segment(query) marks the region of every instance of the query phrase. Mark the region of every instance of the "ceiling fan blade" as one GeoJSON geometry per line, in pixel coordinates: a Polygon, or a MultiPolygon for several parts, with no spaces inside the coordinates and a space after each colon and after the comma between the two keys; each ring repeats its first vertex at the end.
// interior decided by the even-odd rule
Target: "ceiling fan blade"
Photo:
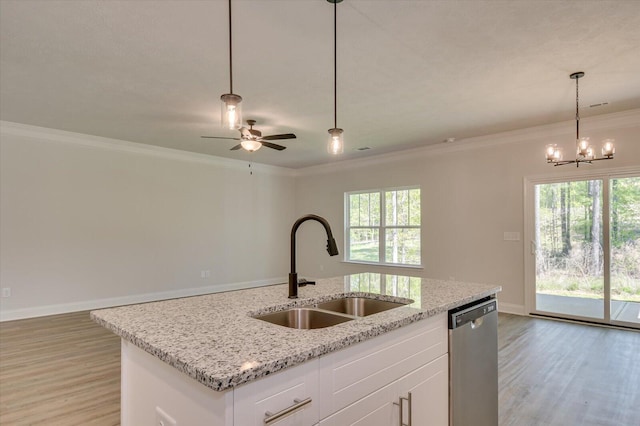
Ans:
{"type": "Polygon", "coordinates": [[[240,138],[223,137],[207,136],[201,136],[201,138],[211,138],[218,139],[235,140],[240,140],[240,138]]]}
{"type": "Polygon", "coordinates": [[[263,146],[278,150],[279,151],[286,149],[286,147],[281,145],[276,144],[261,140],[262,141],[259,141],[263,146]]]}
{"type": "Polygon", "coordinates": [[[296,139],[296,135],[291,133],[286,133],[288,134],[282,134],[272,135],[266,136],[259,138],[259,141],[264,141],[264,140],[268,141],[273,140],[296,139]]]}
{"type": "Polygon", "coordinates": [[[238,150],[242,147],[241,144],[239,144],[235,146],[230,149],[230,150],[235,151],[233,150],[238,150]]]}

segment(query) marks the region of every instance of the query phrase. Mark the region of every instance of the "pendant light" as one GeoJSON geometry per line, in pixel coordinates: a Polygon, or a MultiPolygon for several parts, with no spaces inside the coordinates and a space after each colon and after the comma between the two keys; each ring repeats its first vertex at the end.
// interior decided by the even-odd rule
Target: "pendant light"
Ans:
{"type": "Polygon", "coordinates": [[[328,130],[329,138],[327,149],[330,154],[337,155],[342,154],[344,150],[343,129],[337,127],[337,3],[343,2],[341,0],[327,0],[328,2],[333,4],[334,8],[334,128],[328,130]]]}
{"type": "Polygon", "coordinates": [[[546,146],[546,157],[547,163],[554,164],[554,166],[558,166],[576,163],[576,167],[579,167],[580,163],[586,163],[590,164],[594,161],[614,159],[615,149],[613,139],[606,139],[603,141],[602,154],[602,158],[596,158],[596,155],[588,137],[580,137],[579,120],[580,122],[579,109],[579,91],[578,80],[584,76],[585,72],[575,72],[569,76],[576,81],[576,156],[575,160],[563,160],[562,155],[562,150],[555,144],[550,144],[546,146]]]}
{"type": "Polygon", "coordinates": [[[239,129],[242,125],[242,108],[241,104],[242,100],[241,96],[233,93],[232,55],[232,23],[231,0],[228,1],[229,23],[229,63],[230,89],[229,93],[221,95],[220,99],[222,103],[221,107],[221,123],[223,128],[232,129],[239,129]]]}

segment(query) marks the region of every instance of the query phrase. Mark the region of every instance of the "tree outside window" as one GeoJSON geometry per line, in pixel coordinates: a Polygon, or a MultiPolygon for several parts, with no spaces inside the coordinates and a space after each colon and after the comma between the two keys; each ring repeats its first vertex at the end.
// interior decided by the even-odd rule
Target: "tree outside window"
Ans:
{"type": "Polygon", "coordinates": [[[357,262],[397,265],[408,265],[417,266],[421,264],[421,203],[420,188],[416,187],[408,188],[386,189],[362,192],[353,192],[345,194],[346,202],[346,211],[347,260],[357,262]]]}

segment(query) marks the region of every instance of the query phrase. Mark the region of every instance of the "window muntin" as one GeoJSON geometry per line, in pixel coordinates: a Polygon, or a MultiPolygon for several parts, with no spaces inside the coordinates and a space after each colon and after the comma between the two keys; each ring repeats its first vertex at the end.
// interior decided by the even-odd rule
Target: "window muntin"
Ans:
{"type": "Polygon", "coordinates": [[[345,193],[346,211],[346,245],[347,261],[382,264],[417,266],[421,265],[421,200],[419,187],[385,189],[372,191],[345,193]]]}

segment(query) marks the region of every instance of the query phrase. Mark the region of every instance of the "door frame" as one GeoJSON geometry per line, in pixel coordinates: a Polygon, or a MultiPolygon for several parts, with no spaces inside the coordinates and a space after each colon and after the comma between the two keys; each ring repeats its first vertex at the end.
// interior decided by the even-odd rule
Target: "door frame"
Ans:
{"type": "Polygon", "coordinates": [[[603,239],[604,307],[604,316],[603,320],[578,316],[564,315],[557,315],[563,318],[607,325],[618,325],[638,329],[638,324],[621,321],[611,321],[610,284],[610,221],[609,196],[610,180],[614,178],[635,177],[640,176],[640,167],[627,167],[600,169],[591,169],[587,163],[582,169],[577,168],[562,174],[549,174],[524,177],[524,236],[523,240],[525,297],[525,314],[549,315],[550,313],[536,310],[535,253],[536,248],[535,233],[535,217],[534,213],[535,203],[535,185],[542,184],[601,179],[603,183],[603,209],[602,213],[603,223],[603,239]]]}

